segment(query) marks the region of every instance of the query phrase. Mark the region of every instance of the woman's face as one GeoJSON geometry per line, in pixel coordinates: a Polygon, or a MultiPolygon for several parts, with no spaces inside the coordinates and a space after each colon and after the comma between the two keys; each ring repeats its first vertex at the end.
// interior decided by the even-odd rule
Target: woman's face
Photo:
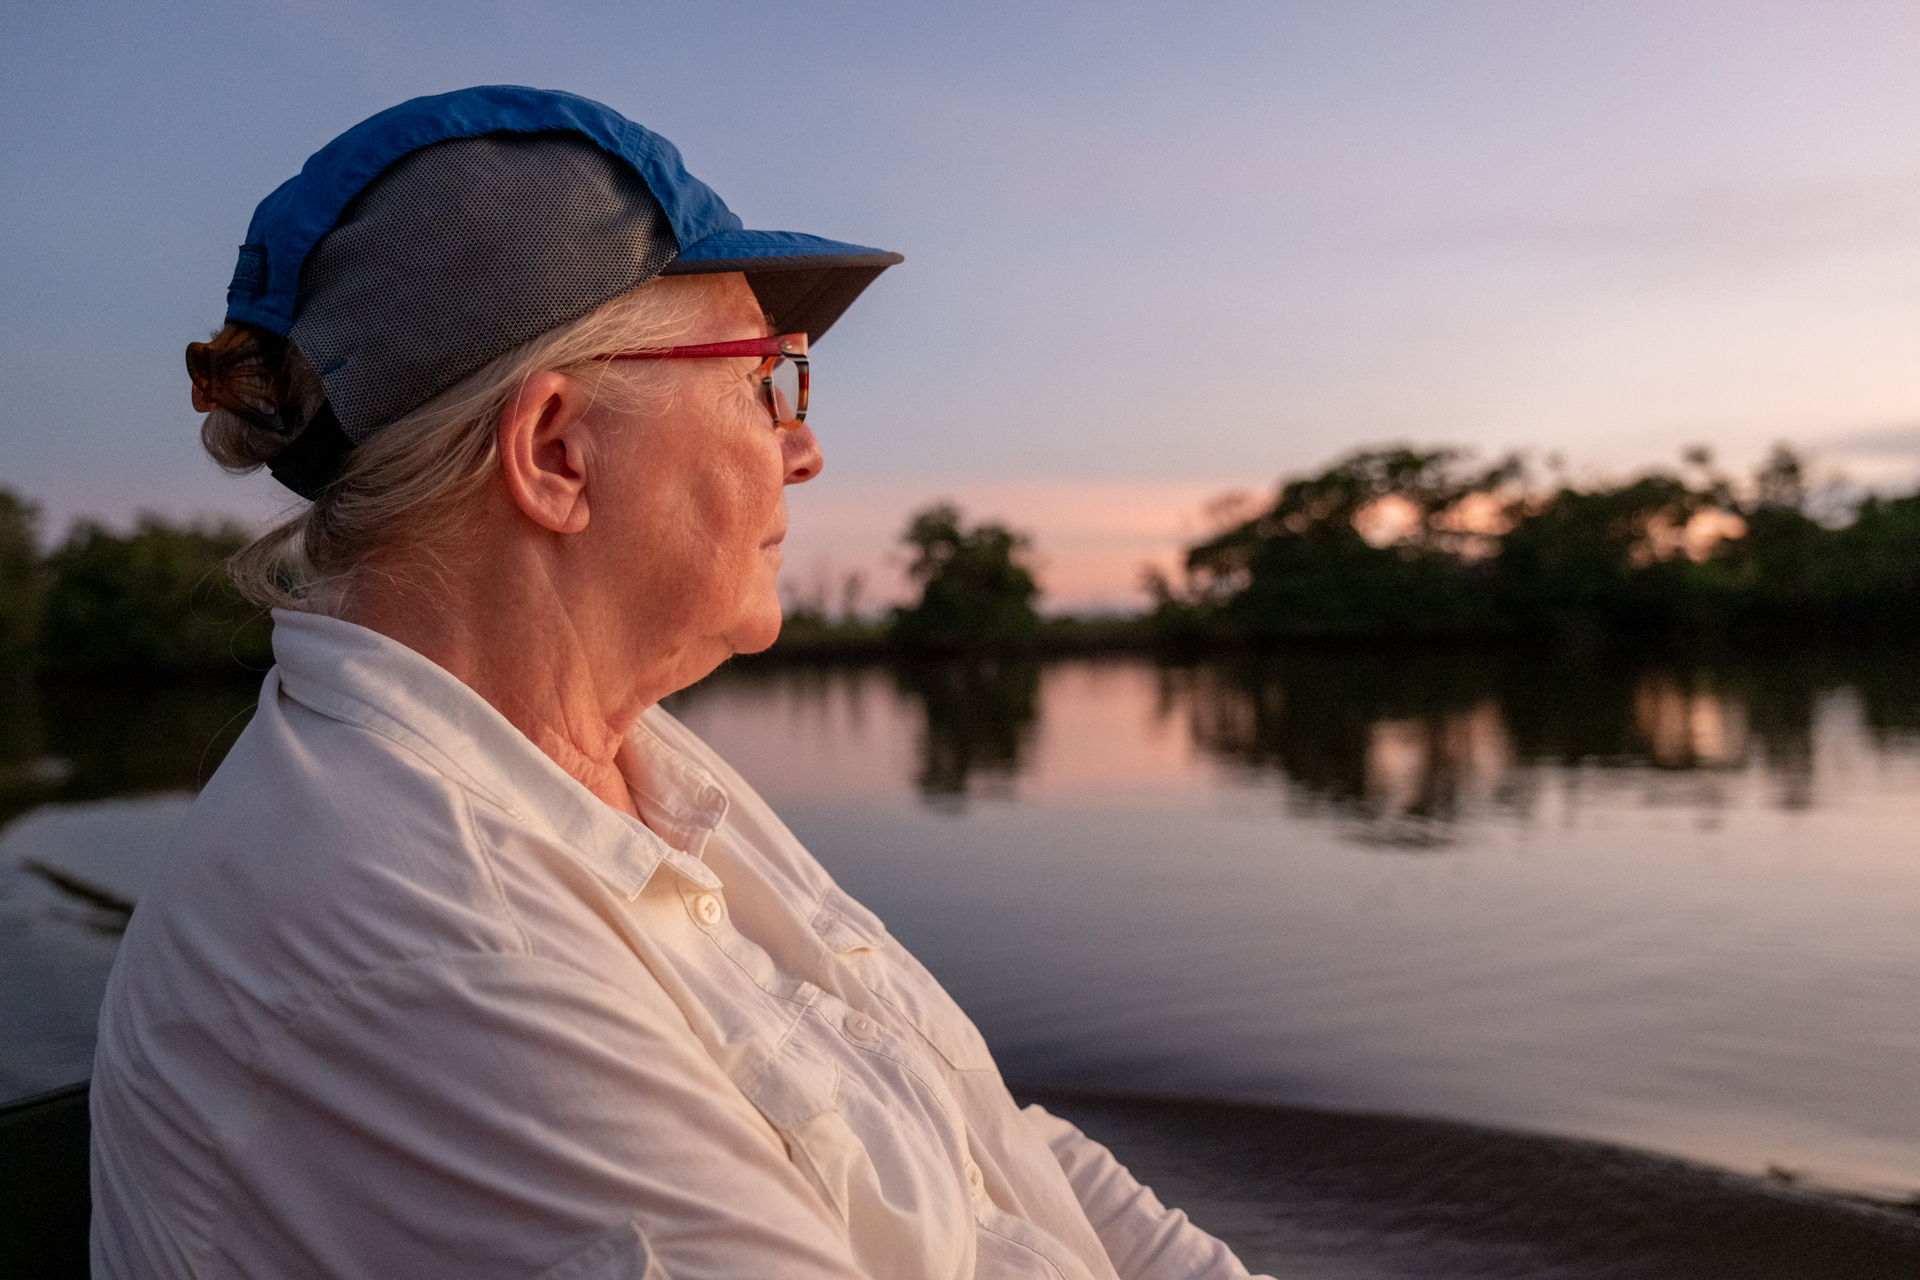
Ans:
{"type": "MultiPolygon", "coordinates": [[[[661,379],[668,393],[656,404],[633,411],[607,409],[597,426],[604,469],[590,497],[595,550],[610,578],[615,624],[628,632],[637,652],[669,653],[678,666],[699,669],[694,680],[733,653],[763,650],[776,639],[782,619],[776,585],[786,521],[783,486],[811,479],[823,466],[816,440],[804,424],[790,430],[777,429],[761,398],[755,357],[660,361],[634,375],[661,379]]],[[[709,343],[768,335],[763,311],[742,274],[674,278],[666,284],[698,295],[700,310],[681,343],[709,343]]]]}

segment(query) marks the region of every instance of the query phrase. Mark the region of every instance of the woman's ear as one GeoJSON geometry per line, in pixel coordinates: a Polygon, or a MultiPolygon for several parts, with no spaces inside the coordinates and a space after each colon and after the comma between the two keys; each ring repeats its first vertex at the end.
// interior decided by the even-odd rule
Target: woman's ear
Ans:
{"type": "Polygon", "coordinates": [[[528,377],[502,411],[497,431],[502,475],[515,506],[534,524],[556,533],[577,533],[587,527],[590,459],[588,412],[592,400],[578,382],[558,372],[544,371],[528,377]]]}

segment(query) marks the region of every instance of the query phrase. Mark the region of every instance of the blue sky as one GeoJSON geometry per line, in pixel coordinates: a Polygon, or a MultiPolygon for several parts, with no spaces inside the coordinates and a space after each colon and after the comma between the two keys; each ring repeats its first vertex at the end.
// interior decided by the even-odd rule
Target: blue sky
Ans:
{"type": "Polygon", "coordinates": [[[1920,476],[1920,12],[1906,3],[1643,3],[887,4],[252,3],[8,5],[1,19],[0,366],[11,392],[0,426],[0,481],[43,503],[51,535],[80,513],[124,524],[138,508],[266,519],[281,503],[270,480],[226,480],[198,455],[179,351],[217,325],[233,255],[254,204],[340,129],[405,97],[494,81],[567,88],[602,100],[668,136],[749,225],[807,231],[906,253],[819,347],[815,395],[828,472],[795,496],[789,577],[803,587],[861,567],[887,593],[886,547],[911,507],[942,495],[1034,530],[1055,606],[1124,601],[1145,558],[1169,558],[1213,492],[1256,488],[1362,444],[1406,440],[1561,454],[1576,474],[1621,474],[1704,442],[1741,468],[1782,438],[1810,448],[1823,471],[1895,488],[1920,476]]]}

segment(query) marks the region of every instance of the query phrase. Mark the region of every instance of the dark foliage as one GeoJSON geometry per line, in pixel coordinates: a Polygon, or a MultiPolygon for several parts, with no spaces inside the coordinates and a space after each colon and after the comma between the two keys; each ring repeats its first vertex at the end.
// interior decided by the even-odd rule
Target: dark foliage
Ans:
{"type": "Polygon", "coordinates": [[[1165,582],[1150,580],[1159,620],[1170,633],[1207,633],[1256,639],[1390,634],[1455,635],[1484,631],[1497,622],[1485,575],[1471,558],[1484,536],[1453,526],[1448,518],[1469,495],[1491,493],[1517,475],[1518,463],[1510,458],[1484,471],[1462,471],[1458,452],[1397,449],[1356,452],[1323,474],[1288,481],[1269,510],[1192,549],[1187,559],[1190,594],[1183,602],[1165,582]],[[1394,503],[1407,530],[1393,546],[1374,546],[1363,536],[1355,520],[1387,499],[1394,503]]]}
{"type": "Polygon", "coordinates": [[[916,606],[894,610],[891,630],[893,642],[907,649],[955,652],[978,651],[1027,645],[1037,636],[1042,623],[1033,605],[1039,589],[1025,562],[1030,539],[995,523],[964,528],[960,511],[944,502],[915,514],[902,540],[916,551],[908,575],[923,588],[916,606]]]}
{"type": "Polygon", "coordinates": [[[1502,540],[1492,567],[1501,623],[1510,626],[1574,626],[1598,620],[1630,625],[1654,622],[1686,609],[1708,585],[1684,558],[1659,555],[1651,542],[1656,523],[1681,526],[1706,504],[1704,498],[1675,477],[1654,474],[1615,488],[1586,492],[1562,488],[1534,510],[1523,514],[1502,540]]]}
{"type": "Polygon", "coordinates": [[[36,641],[44,593],[44,578],[36,547],[37,508],[7,490],[0,490],[0,679],[24,675],[32,669],[36,656],[36,641]]]}
{"type": "Polygon", "coordinates": [[[1151,577],[1156,632],[1167,642],[1607,633],[1666,638],[1757,628],[1820,630],[1906,626],[1920,619],[1920,496],[1865,500],[1845,527],[1831,527],[1809,516],[1803,463],[1789,448],[1776,448],[1742,501],[1701,450],[1688,456],[1695,478],[1656,471],[1610,487],[1563,487],[1541,496],[1523,491],[1517,459],[1480,471],[1465,468],[1457,451],[1395,448],[1356,452],[1319,475],[1287,481],[1270,508],[1191,548],[1182,587],[1151,577]],[[1363,536],[1363,528],[1383,512],[1399,522],[1384,535],[1363,536]]]}
{"type": "Polygon", "coordinates": [[[224,570],[224,560],[248,541],[248,535],[236,525],[177,527],[144,515],[131,535],[122,537],[92,522],[79,522],[45,562],[47,585],[39,629],[42,669],[64,672],[115,672],[175,675],[271,665],[270,625],[259,609],[238,596],[224,570]]]}

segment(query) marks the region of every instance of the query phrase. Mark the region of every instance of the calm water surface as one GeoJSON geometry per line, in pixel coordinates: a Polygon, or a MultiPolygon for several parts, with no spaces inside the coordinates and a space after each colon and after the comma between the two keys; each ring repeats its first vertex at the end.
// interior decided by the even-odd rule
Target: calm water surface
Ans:
{"type": "MultiPolygon", "coordinates": [[[[1612,1140],[1745,1170],[1903,1197],[1920,1188],[1920,685],[1907,654],[1694,663],[1495,656],[1309,655],[1242,664],[1163,667],[1141,660],[900,668],[730,668],[670,703],[765,794],[841,882],[876,909],[976,1017],[1016,1087],[1159,1094],[1429,1115],[1612,1140]]],[[[193,790],[239,728],[251,690],[15,693],[0,717],[0,807],[13,816],[42,803],[193,790]]],[[[0,836],[0,1091],[18,1095],[85,1075],[94,1005],[114,944],[114,917],[19,868],[19,851],[97,810],[40,809],[0,836]]],[[[165,798],[108,815],[153,827],[155,844],[179,809],[165,798]]]]}
{"type": "Polygon", "coordinates": [[[731,671],[677,698],[672,707],[756,783],[842,883],[873,906],[973,1012],[1011,1079],[1030,1087],[1117,1090],[1422,1114],[1609,1139],[1744,1170],[1905,1197],[1920,1187],[1920,700],[1904,654],[1846,661],[1700,664],[1324,654],[1248,665],[1163,668],[1139,661],[920,670],[731,671]]]}

